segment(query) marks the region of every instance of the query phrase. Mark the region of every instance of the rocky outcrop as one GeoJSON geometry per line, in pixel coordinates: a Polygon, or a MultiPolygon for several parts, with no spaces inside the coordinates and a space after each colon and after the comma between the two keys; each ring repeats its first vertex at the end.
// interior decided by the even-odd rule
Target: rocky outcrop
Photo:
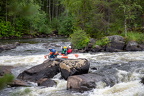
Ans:
{"type": "Polygon", "coordinates": [[[84,75],[80,75],[70,76],[67,81],[67,88],[68,90],[72,90],[81,92],[90,90],[96,87],[95,81],[96,83],[97,80],[101,80],[101,78],[98,78],[94,75],[96,74],[82,74],[84,75]]]}
{"type": "Polygon", "coordinates": [[[124,50],[125,42],[123,37],[122,36],[114,35],[112,36],[108,36],[108,37],[110,41],[110,42],[107,46],[106,44],[106,49],[104,49],[108,52],[122,52],[120,51],[124,50]]]}
{"type": "Polygon", "coordinates": [[[109,41],[109,43],[106,43],[108,44],[102,46],[96,45],[95,45],[97,41],[98,40],[96,40],[92,38],[91,38],[89,43],[88,44],[85,48],[81,49],[77,50],[79,49],[74,49],[73,53],[74,52],[78,52],[82,53],[89,52],[116,52],[131,51],[143,51],[144,49],[144,44],[138,44],[137,42],[133,41],[126,42],[126,39],[125,41],[124,37],[117,35],[113,35],[111,36],[107,36],[107,37],[109,41]]]}
{"type": "Polygon", "coordinates": [[[12,68],[15,68],[12,66],[0,66],[0,76],[2,76],[6,74],[12,74],[11,71],[12,68]]]}
{"type": "Polygon", "coordinates": [[[140,51],[144,50],[144,47],[143,46],[138,44],[137,42],[133,41],[129,41],[126,46],[126,49],[124,50],[129,51],[140,51]]]}
{"type": "Polygon", "coordinates": [[[60,63],[60,68],[61,76],[65,79],[66,79],[70,76],[75,75],[84,74],[88,73],[90,64],[89,63],[87,59],[70,59],[72,60],[67,59],[69,60],[64,60],[64,61],[60,63]]]}
{"type": "Polygon", "coordinates": [[[144,78],[143,76],[142,80],[141,77],[137,78],[134,78],[133,75],[136,72],[140,74],[141,74],[141,76],[143,75],[144,61],[132,61],[134,62],[130,62],[122,64],[107,65],[92,73],[87,74],[79,75],[70,76],[67,81],[67,89],[70,90],[74,90],[79,91],[81,92],[90,90],[99,86],[103,85],[103,87],[108,86],[114,86],[116,83],[129,81],[131,80],[141,79],[141,82],[142,83],[144,83],[144,78]]]}
{"type": "Polygon", "coordinates": [[[26,70],[20,74],[19,74],[17,78],[23,80],[34,82],[36,82],[41,79],[44,78],[50,78],[54,77],[58,72],[59,74],[59,63],[62,61],[59,59],[55,60],[51,60],[49,59],[45,61],[41,64],[39,65],[38,65],[26,70]]]}
{"type": "Polygon", "coordinates": [[[38,81],[43,79],[46,78],[53,78],[57,73],[61,72],[61,74],[62,78],[67,79],[69,76],[83,74],[88,73],[90,64],[89,63],[87,59],[69,59],[63,60],[65,59],[60,59],[50,60],[51,59],[44,61],[42,64],[38,65],[26,70],[19,74],[17,78],[21,80],[29,81],[34,82],[38,82],[38,81]]]}
{"type": "Polygon", "coordinates": [[[10,50],[15,48],[19,45],[21,44],[18,42],[14,42],[16,43],[12,44],[0,45],[0,52],[4,51],[5,50],[10,50]]]}

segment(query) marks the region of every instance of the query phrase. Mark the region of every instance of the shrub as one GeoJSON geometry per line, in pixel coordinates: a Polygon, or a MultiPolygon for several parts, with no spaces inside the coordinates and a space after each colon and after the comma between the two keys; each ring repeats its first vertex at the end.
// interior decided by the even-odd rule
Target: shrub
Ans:
{"type": "Polygon", "coordinates": [[[128,32],[127,34],[126,41],[135,41],[139,43],[144,43],[144,38],[143,40],[144,34],[143,33],[137,32],[128,32]]]}
{"type": "Polygon", "coordinates": [[[104,38],[96,41],[96,45],[102,46],[106,45],[110,42],[108,38],[106,37],[104,37],[104,38]]]}
{"type": "Polygon", "coordinates": [[[7,22],[1,20],[0,23],[0,37],[9,37],[14,36],[19,37],[23,34],[21,32],[17,31],[14,30],[16,29],[12,26],[11,22],[7,21],[7,22]]]}
{"type": "Polygon", "coordinates": [[[87,46],[88,42],[89,44],[90,39],[87,35],[86,32],[85,32],[82,30],[75,30],[73,34],[70,35],[70,39],[72,44],[74,48],[78,49],[82,49],[87,46]]]}
{"type": "Polygon", "coordinates": [[[14,76],[10,74],[8,74],[4,75],[4,76],[0,78],[0,89],[3,89],[8,83],[13,81],[14,77],[14,76]]]}

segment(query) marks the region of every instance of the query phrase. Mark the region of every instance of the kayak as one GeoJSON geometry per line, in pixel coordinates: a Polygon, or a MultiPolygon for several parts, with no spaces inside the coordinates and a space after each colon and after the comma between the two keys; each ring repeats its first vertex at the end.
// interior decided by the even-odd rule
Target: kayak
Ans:
{"type": "Polygon", "coordinates": [[[69,55],[64,56],[66,55],[58,55],[57,58],[62,58],[69,59],[67,58],[72,59],[76,59],[80,56],[77,54],[67,54],[69,55]]]}
{"type": "MultiPolygon", "coordinates": [[[[62,58],[69,59],[67,58],[72,59],[77,59],[79,56],[79,54],[74,54],[62,55],[61,54],[56,57],[58,58],[62,58]]],[[[43,57],[46,59],[49,57],[46,55],[43,57]]]]}

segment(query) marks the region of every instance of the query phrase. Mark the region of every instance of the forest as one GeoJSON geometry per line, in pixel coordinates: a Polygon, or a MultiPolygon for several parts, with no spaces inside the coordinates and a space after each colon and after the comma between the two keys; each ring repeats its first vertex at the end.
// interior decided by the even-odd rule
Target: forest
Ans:
{"type": "Polygon", "coordinates": [[[37,36],[41,35],[42,34],[46,34],[46,35],[55,33],[58,35],[68,36],[73,36],[81,34],[83,34],[83,36],[87,36],[89,38],[99,38],[110,35],[122,35],[126,37],[130,34],[136,34],[134,35],[141,34],[139,35],[144,34],[144,0],[1,0],[0,3],[0,37],[1,39],[8,38],[21,38],[26,35],[37,36]]]}

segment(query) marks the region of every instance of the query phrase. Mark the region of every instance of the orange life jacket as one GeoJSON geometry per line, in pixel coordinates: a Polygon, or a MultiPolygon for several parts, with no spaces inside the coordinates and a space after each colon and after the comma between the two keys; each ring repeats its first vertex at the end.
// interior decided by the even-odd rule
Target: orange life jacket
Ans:
{"type": "Polygon", "coordinates": [[[58,55],[58,52],[53,53],[55,52],[53,52],[48,53],[51,55],[58,55]]]}

